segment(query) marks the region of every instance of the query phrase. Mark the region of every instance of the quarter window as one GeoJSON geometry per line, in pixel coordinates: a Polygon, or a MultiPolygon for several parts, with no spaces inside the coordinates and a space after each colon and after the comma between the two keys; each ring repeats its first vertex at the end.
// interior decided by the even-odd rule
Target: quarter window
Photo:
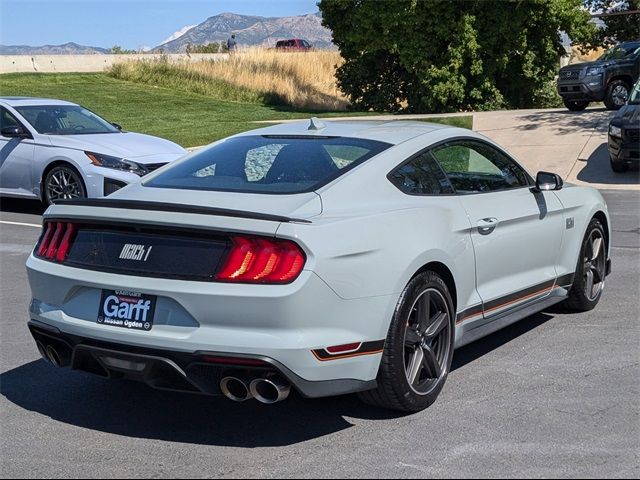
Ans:
{"type": "Polygon", "coordinates": [[[15,127],[21,126],[20,122],[6,109],[0,106],[0,129],[15,127]]]}
{"type": "Polygon", "coordinates": [[[412,195],[431,195],[450,194],[454,193],[453,187],[447,177],[442,170],[427,152],[406,163],[390,174],[389,178],[395,186],[405,193],[412,195]]]}
{"type": "Polygon", "coordinates": [[[436,159],[449,178],[457,193],[471,193],[497,191],[528,186],[529,182],[526,172],[507,156],[491,146],[480,142],[470,141],[463,141],[452,143],[447,143],[433,150],[433,154],[436,159]]]}

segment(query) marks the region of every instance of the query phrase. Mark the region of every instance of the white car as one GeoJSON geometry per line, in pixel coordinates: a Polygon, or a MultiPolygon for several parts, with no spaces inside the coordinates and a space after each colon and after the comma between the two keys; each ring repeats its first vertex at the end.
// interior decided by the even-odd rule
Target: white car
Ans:
{"type": "Polygon", "coordinates": [[[92,112],[78,105],[64,101],[21,97],[0,97],[0,196],[40,199],[47,205],[61,199],[106,196],[160,167],[177,159],[186,154],[185,150],[177,144],[157,137],[122,131],[118,125],[109,123],[92,112]]]}
{"type": "Polygon", "coordinates": [[[419,411],[432,403],[442,389],[450,369],[454,349],[561,301],[570,310],[585,311],[597,306],[609,271],[610,223],[605,202],[596,189],[566,184],[555,174],[540,172],[535,181],[514,159],[494,143],[473,131],[418,122],[322,122],[315,120],[265,128],[231,137],[194,153],[105,199],[68,201],[50,207],[45,214],[43,235],[26,263],[33,297],[29,325],[41,354],[52,363],[102,375],[140,380],[156,388],[225,395],[236,402],[254,398],[266,404],[285,400],[292,387],[307,398],[358,392],[368,403],[405,411],[419,411]]]}

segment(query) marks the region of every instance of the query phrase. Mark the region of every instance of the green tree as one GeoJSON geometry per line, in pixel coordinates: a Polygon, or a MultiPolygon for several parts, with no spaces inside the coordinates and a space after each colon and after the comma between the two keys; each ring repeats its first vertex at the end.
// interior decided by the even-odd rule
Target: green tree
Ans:
{"type": "Polygon", "coordinates": [[[559,56],[564,53],[560,38],[560,31],[566,31],[576,41],[592,38],[595,28],[589,21],[589,13],[582,8],[582,0],[473,0],[450,2],[431,0],[323,0],[319,3],[324,25],[332,30],[334,40],[346,61],[337,71],[338,84],[356,108],[369,108],[388,111],[437,112],[490,109],[505,107],[532,108],[557,73],[559,56]]]}
{"type": "Polygon", "coordinates": [[[114,45],[114,46],[110,48],[109,53],[118,55],[123,54],[133,54],[138,53],[134,50],[123,49],[120,45],[114,45]]]}
{"type": "Polygon", "coordinates": [[[616,0],[586,0],[586,5],[593,13],[604,14],[600,17],[604,24],[604,28],[598,31],[596,39],[595,45],[600,45],[609,46],[615,43],[620,42],[638,40],[640,37],[640,13],[631,13],[640,11],[640,0],[628,0],[624,1],[616,0]]]}
{"type": "Polygon", "coordinates": [[[188,44],[186,48],[187,53],[201,54],[208,53],[218,53],[220,50],[220,44],[216,42],[212,42],[205,45],[196,45],[188,44]]]}

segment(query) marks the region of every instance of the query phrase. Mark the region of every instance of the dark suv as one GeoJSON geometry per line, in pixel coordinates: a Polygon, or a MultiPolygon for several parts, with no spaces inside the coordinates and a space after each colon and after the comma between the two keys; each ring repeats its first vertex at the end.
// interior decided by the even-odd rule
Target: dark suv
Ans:
{"type": "Polygon", "coordinates": [[[566,107],[572,111],[584,110],[591,101],[603,101],[608,109],[616,110],[625,105],[634,84],[640,76],[640,41],[634,41],[620,44],[609,50],[595,62],[584,63],[572,65],[562,68],[559,73],[558,84],[558,91],[566,107]]]}
{"type": "Polygon", "coordinates": [[[617,112],[610,122],[608,140],[608,148],[610,156],[611,168],[616,172],[623,172],[627,170],[630,164],[634,164],[638,165],[640,162],[640,80],[635,86],[627,103],[624,107],[617,112]]]}

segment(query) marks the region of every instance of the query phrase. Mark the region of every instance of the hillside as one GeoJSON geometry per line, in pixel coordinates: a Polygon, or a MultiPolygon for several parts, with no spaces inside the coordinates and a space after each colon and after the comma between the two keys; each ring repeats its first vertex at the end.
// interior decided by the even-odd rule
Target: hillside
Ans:
{"type": "Polygon", "coordinates": [[[240,46],[274,46],[277,40],[289,38],[304,38],[318,48],[333,48],[331,31],[322,26],[322,19],[320,13],[289,17],[276,17],[272,18],[225,13],[211,17],[202,23],[190,29],[183,35],[176,39],[158,46],[153,51],[161,50],[167,53],[181,53],[185,51],[188,44],[197,45],[202,45],[214,42],[225,42],[232,33],[236,33],[236,38],[240,46]]]}
{"type": "Polygon", "coordinates": [[[25,45],[0,45],[0,55],[66,55],[89,54],[104,54],[108,53],[108,50],[103,48],[80,45],[72,42],[61,45],[27,46],[25,45]]]}

